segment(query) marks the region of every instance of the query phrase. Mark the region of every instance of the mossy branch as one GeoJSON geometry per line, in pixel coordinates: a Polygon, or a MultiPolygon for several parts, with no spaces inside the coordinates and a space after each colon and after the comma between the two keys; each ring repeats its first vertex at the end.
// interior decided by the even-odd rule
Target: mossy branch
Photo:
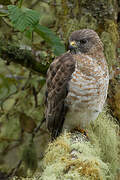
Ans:
{"type": "Polygon", "coordinates": [[[64,135],[60,136],[57,140],[50,144],[46,152],[43,163],[43,167],[44,171],[43,172],[40,180],[45,180],[52,179],[54,176],[54,179],[65,179],[63,180],[71,179],[98,180],[102,180],[102,179],[106,180],[108,178],[106,178],[108,174],[107,173],[109,170],[109,166],[108,168],[107,164],[102,161],[96,148],[93,147],[90,142],[86,140],[86,138],[78,133],[73,134],[67,134],[65,133],[64,135]]]}
{"type": "Polygon", "coordinates": [[[11,62],[17,63],[31,70],[41,74],[44,75],[45,75],[47,70],[49,66],[48,62],[45,66],[42,62],[38,62],[31,52],[30,50],[21,49],[21,48],[9,43],[7,43],[3,40],[0,40],[0,57],[4,60],[10,63],[11,62]]]}
{"type": "Polygon", "coordinates": [[[41,178],[37,178],[39,173],[36,173],[34,180],[64,179],[65,180],[70,179],[93,180],[103,180],[101,179],[107,180],[107,179],[111,180],[115,179],[116,173],[119,166],[118,157],[119,150],[118,149],[119,140],[116,131],[118,127],[115,121],[109,113],[104,110],[99,116],[99,117],[88,129],[88,134],[89,140],[84,136],[77,132],[73,133],[65,133],[57,138],[56,140],[49,144],[44,157],[43,162],[43,170],[41,178]]]}

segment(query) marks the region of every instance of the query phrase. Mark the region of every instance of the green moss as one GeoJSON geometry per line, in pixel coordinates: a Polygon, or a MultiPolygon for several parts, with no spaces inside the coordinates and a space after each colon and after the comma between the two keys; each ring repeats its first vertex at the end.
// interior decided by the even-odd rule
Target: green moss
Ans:
{"type": "Polygon", "coordinates": [[[115,45],[119,40],[118,28],[117,24],[112,20],[108,19],[106,20],[105,21],[105,31],[109,33],[110,33],[111,37],[112,40],[115,45]]]}
{"type": "Polygon", "coordinates": [[[101,39],[104,45],[104,53],[109,67],[110,67],[116,63],[116,46],[113,41],[110,33],[109,32],[105,32],[105,30],[101,35],[101,39]]]}
{"type": "Polygon", "coordinates": [[[75,143],[72,138],[71,140],[71,135],[69,134],[65,134],[57,139],[56,141],[51,144],[50,145],[47,151],[44,161],[44,168],[45,168],[41,178],[39,179],[46,180],[46,179],[49,172],[49,177],[50,177],[54,179],[74,179],[78,180],[79,179],[86,180],[97,179],[95,180],[104,179],[108,179],[113,180],[115,176],[118,166],[118,142],[119,142],[116,130],[118,128],[116,124],[112,118],[108,113],[104,112],[100,114],[99,118],[95,121],[93,125],[89,127],[88,132],[89,137],[91,141],[91,144],[90,142],[80,141],[76,138],[75,143]],[[72,151],[72,155],[71,157],[71,153],[72,151]]]}
{"type": "Polygon", "coordinates": [[[99,148],[98,149],[100,150],[100,157],[102,161],[108,164],[109,170],[111,174],[113,180],[119,166],[118,163],[119,163],[118,159],[119,159],[118,155],[119,151],[118,147],[119,143],[118,134],[118,126],[115,121],[109,113],[106,113],[104,110],[99,116],[97,120],[96,119],[93,125],[93,122],[89,128],[89,134],[91,142],[93,142],[94,146],[99,148]]]}
{"type": "Polygon", "coordinates": [[[66,29],[64,33],[64,40],[67,44],[68,40],[68,39],[71,33],[72,32],[79,29],[79,24],[78,26],[79,22],[76,18],[72,19],[67,20],[66,24],[67,23],[66,29]]]}
{"type": "Polygon", "coordinates": [[[87,10],[87,12],[92,12],[92,15],[100,22],[101,20],[102,22],[104,17],[114,19],[115,17],[115,10],[116,6],[115,1],[111,0],[103,1],[105,0],[93,0],[91,3],[91,0],[81,0],[80,3],[80,4],[82,7],[84,14],[87,10]]]}
{"type": "Polygon", "coordinates": [[[79,27],[80,29],[85,28],[89,28],[95,30],[97,29],[97,21],[90,13],[86,13],[86,14],[82,16],[80,20],[79,27]]]}
{"type": "Polygon", "coordinates": [[[94,147],[88,142],[82,142],[76,140],[74,143],[69,134],[64,134],[64,136],[59,137],[52,145],[51,143],[48,149],[44,161],[44,167],[45,169],[40,179],[45,180],[49,177],[49,179],[66,179],[64,180],[71,179],[78,179],[89,180],[93,179],[94,180],[98,180],[103,178],[105,180],[108,169],[108,168],[107,164],[106,164],[100,160],[98,153],[94,147]]]}
{"type": "MultiPolygon", "coordinates": [[[[97,155],[98,154],[95,149],[91,146],[89,142],[77,142],[73,143],[73,141],[71,141],[69,136],[65,134],[64,136],[57,139],[58,140],[49,146],[44,162],[45,170],[42,175],[41,179],[43,180],[47,178],[49,172],[49,178],[57,179],[61,179],[62,178],[66,180],[69,179],[81,179],[81,178],[85,180],[94,179],[100,179],[105,172],[106,171],[107,173],[107,165],[106,165],[100,160],[99,159],[97,155]],[[72,151],[76,152],[75,153],[75,158],[72,159],[71,154],[72,151]],[[104,173],[102,172],[100,172],[100,166],[102,166],[104,173]]],[[[73,158],[74,156],[72,152],[73,158]]]]}
{"type": "Polygon", "coordinates": [[[112,20],[106,19],[104,23],[104,27],[105,31],[103,33],[102,31],[101,38],[101,39],[104,45],[104,47],[105,53],[104,51],[109,67],[110,67],[115,64],[116,64],[116,58],[117,60],[116,53],[116,47],[119,40],[118,28],[116,23],[112,20]]]}
{"type": "Polygon", "coordinates": [[[33,70],[34,72],[34,70],[39,73],[46,74],[46,72],[49,66],[49,63],[45,63],[47,64],[45,65],[42,63],[36,61],[29,50],[20,49],[20,48],[15,45],[9,45],[8,43],[1,40],[0,54],[1,58],[6,59],[6,56],[9,57],[8,62],[12,60],[14,62],[22,65],[33,70]]]}
{"type": "Polygon", "coordinates": [[[97,20],[93,17],[92,16],[90,13],[87,13],[81,17],[79,21],[77,18],[72,19],[68,19],[64,22],[68,25],[65,27],[64,35],[65,39],[64,37],[65,42],[67,42],[71,32],[73,32],[73,31],[85,28],[88,28],[96,30],[97,26],[97,20]]]}

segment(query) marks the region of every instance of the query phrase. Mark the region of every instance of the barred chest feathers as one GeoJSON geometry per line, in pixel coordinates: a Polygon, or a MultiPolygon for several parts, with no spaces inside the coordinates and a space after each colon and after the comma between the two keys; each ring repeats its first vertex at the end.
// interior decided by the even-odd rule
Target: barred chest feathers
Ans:
{"type": "Polygon", "coordinates": [[[96,60],[96,59],[86,55],[78,55],[80,56],[75,55],[76,60],[77,59],[75,67],[75,71],[73,72],[71,80],[69,82],[69,91],[65,101],[68,107],[68,112],[67,112],[63,126],[63,131],[64,129],[68,129],[70,130],[80,126],[80,128],[86,128],[88,125],[90,121],[94,121],[102,110],[107,96],[107,93],[109,78],[108,70],[106,62],[103,55],[103,59],[96,60]]]}

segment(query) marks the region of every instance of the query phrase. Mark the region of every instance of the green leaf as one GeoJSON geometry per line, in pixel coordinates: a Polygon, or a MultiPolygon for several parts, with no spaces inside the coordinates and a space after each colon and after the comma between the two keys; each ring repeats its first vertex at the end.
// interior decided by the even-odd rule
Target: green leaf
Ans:
{"type": "Polygon", "coordinates": [[[9,5],[8,7],[9,17],[14,27],[18,30],[22,32],[29,29],[34,28],[35,25],[39,23],[39,16],[40,16],[38,12],[27,8],[20,8],[14,5],[9,5]]]}
{"type": "Polygon", "coordinates": [[[26,35],[27,37],[31,38],[31,34],[33,30],[37,33],[52,47],[54,54],[58,56],[64,53],[65,51],[65,47],[63,43],[60,40],[55,34],[55,33],[51,31],[51,30],[46,27],[40,25],[39,22],[39,13],[33,10],[25,8],[20,8],[16,6],[12,5],[9,5],[8,8],[9,15],[8,15],[14,27],[15,28],[20,31],[23,32],[23,31],[27,32],[26,35]]]}
{"type": "Polygon", "coordinates": [[[31,41],[32,37],[33,28],[28,29],[30,30],[25,31],[25,36],[29,39],[30,39],[31,41]]]}
{"type": "Polygon", "coordinates": [[[58,56],[64,53],[65,51],[65,47],[64,45],[56,35],[51,30],[44,26],[42,26],[39,24],[37,24],[34,29],[35,32],[39,34],[42,38],[46,40],[48,44],[52,47],[54,54],[58,56]]]}

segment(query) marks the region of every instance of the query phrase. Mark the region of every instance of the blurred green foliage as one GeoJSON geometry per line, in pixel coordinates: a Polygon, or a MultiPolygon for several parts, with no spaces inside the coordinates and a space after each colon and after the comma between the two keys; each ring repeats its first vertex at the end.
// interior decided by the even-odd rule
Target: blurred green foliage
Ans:
{"type": "Polygon", "coordinates": [[[32,30],[33,29],[35,25],[39,23],[39,13],[36,11],[26,8],[20,8],[17,6],[13,5],[9,5],[8,8],[9,17],[15,29],[19,30],[21,32],[26,31],[24,30],[30,29],[32,30]]]}
{"type": "Polygon", "coordinates": [[[21,32],[27,31],[27,37],[31,38],[30,37],[32,36],[28,35],[29,32],[29,34],[35,31],[37,33],[52,47],[54,54],[58,56],[65,52],[65,48],[64,45],[56,35],[51,30],[44,26],[41,26],[39,23],[40,14],[36,11],[26,8],[20,8],[17,6],[13,5],[9,5],[8,7],[8,11],[9,15],[8,16],[10,19],[13,25],[13,27],[21,32]]]}
{"type": "Polygon", "coordinates": [[[4,5],[8,5],[11,4],[11,1],[9,0],[0,0],[0,4],[4,5]]]}

